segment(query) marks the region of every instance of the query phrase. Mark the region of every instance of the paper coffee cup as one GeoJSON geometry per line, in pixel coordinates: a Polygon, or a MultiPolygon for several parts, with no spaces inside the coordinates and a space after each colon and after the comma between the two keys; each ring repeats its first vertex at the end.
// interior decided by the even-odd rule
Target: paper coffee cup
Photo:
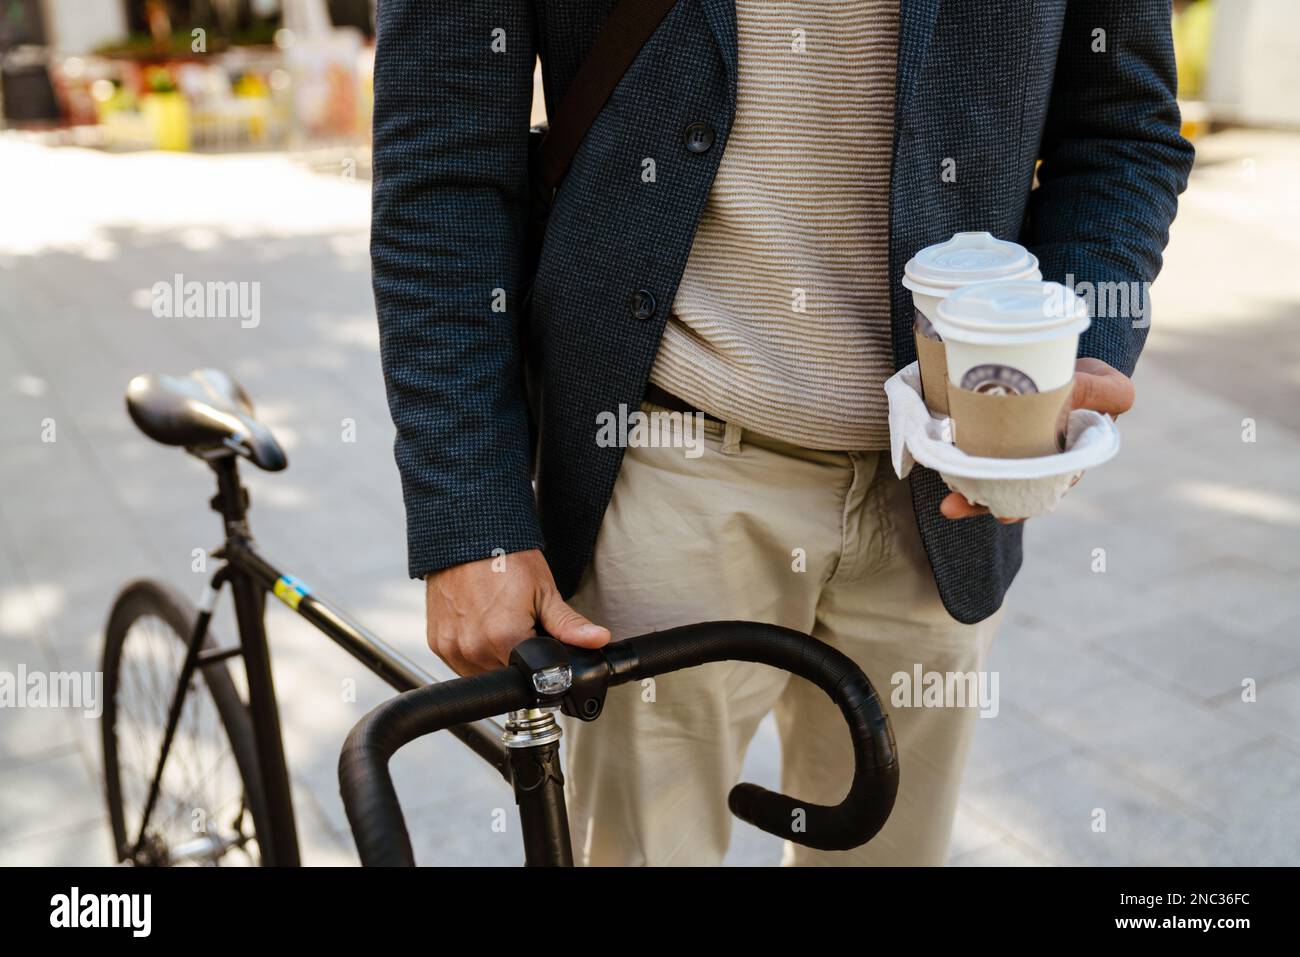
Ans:
{"type": "Polygon", "coordinates": [[[952,293],[939,305],[933,322],[944,341],[948,380],[948,397],[955,444],[966,452],[993,457],[1023,457],[1060,452],[1061,426],[1071,394],[1080,334],[1090,326],[1087,303],[1065,285],[1033,281],[997,281],[970,285],[952,293]]]}
{"type": "Polygon", "coordinates": [[[1037,259],[1020,245],[997,239],[987,232],[965,232],[955,234],[949,241],[924,248],[906,264],[902,284],[913,293],[915,336],[922,381],[923,396],[931,413],[948,414],[946,357],[941,337],[933,325],[939,304],[953,291],[971,283],[998,280],[1023,279],[1041,279],[1037,259]]]}

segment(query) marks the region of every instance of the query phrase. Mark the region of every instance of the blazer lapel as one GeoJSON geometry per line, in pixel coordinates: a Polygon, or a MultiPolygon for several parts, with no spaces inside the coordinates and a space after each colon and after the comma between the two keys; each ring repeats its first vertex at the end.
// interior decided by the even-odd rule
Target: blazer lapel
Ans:
{"type": "Polygon", "coordinates": [[[917,243],[924,234],[924,222],[914,214],[918,207],[916,181],[909,170],[900,170],[899,150],[903,141],[899,134],[906,125],[906,113],[917,86],[921,66],[928,49],[941,0],[900,0],[899,47],[897,53],[894,152],[891,170],[890,206],[890,273],[894,286],[891,301],[892,336],[895,367],[900,368],[916,358],[911,331],[912,313],[910,296],[899,283],[906,259],[916,251],[917,243]]]}
{"type": "Polygon", "coordinates": [[[896,77],[896,100],[895,119],[896,129],[901,117],[902,109],[915,91],[920,69],[929,45],[941,0],[900,0],[899,38],[896,77]]]}
{"type": "Polygon", "coordinates": [[[696,0],[700,5],[718,44],[727,70],[731,95],[735,95],[737,70],[738,48],[735,0],[696,0]]]}

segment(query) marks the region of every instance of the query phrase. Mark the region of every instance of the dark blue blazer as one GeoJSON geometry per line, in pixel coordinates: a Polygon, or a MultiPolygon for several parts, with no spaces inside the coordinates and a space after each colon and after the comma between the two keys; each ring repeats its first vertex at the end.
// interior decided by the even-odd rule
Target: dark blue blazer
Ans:
{"type": "MultiPolygon", "coordinates": [[[[596,446],[596,414],[639,402],[734,117],[738,53],[733,0],[679,0],[628,71],[584,142],[555,200],[530,305],[525,311],[520,263],[528,185],[527,147],[534,60],[541,57],[547,102],[554,109],[615,0],[378,0],[375,82],[372,256],[383,365],[408,518],[409,570],[412,576],[494,554],[543,547],[562,593],[571,594],[586,567],[621,464],[621,450],[596,446]],[[521,347],[535,357],[542,384],[542,430],[539,459],[530,457],[527,408],[521,383],[521,347]],[[702,152],[687,149],[683,131],[697,122],[712,128],[713,146],[702,152]],[[645,157],[656,159],[656,183],[641,182],[645,157]]],[[[914,360],[909,294],[897,282],[910,255],[961,230],[982,230],[1026,244],[1040,258],[1046,279],[1141,283],[1154,279],[1194,154],[1180,135],[1168,0],[901,0],[890,243],[894,360],[900,367],[914,360]]],[[[1021,529],[986,517],[950,523],[937,510],[946,489],[936,474],[921,469],[911,480],[916,517],[942,599],[955,619],[972,623],[995,612],[1021,562],[1021,529]]],[[[1079,351],[1131,373],[1145,338],[1144,322],[1102,317],[1084,335],[1079,351]]]]}

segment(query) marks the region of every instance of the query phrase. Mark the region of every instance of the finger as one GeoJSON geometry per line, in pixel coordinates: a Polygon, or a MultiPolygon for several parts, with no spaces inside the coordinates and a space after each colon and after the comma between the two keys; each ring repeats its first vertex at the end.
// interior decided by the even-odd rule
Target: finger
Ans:
{"type": "Polygon", "coordinates": [[[562,643],[591,648],[601,647],[610,641],[611,636],[609,630],[591,622],[564,602],[557,590],[548,589],[543,597],[539,613],[539,620],[544,630],[562,643]]]}
{"type": "Polygon", "coordinates": [[[475,666],[461,654],[455,641],[441,642],[433,648],[434,653],[456,674],[463,677],[475,674],[484,669],[475,666]]]}
{"type": "Polygon", "coordinates": [[[1131,380],[1116,370],[1111,369],[1107,372],[1097,373],[1082,370],[1076,371],[1072,400],[1073,408],[1087,409],[1116,416],[1127,411],[1133,406],[1135,391],[1131,380]]]}
{"type": "Polygon", "coordinates": [[[988,513],[987,507],[974,505],[958,492],[951,492],[940,503],[941,514],[950,519],[960,519],[988,513]]]}
{"type": "Polygon", "coordinates": [[[510,651],[521,639],[516,637],[514,641],[498,642],[489,637],[468,646],[461,645],[460,651],[476,676],[479,672],[495,670],[510,660],[510,651]]]}
{"type": "Polygon", "coordinates": [[[516,619],[504,622],[497,621],[488,630],[488,637],[482,649],[488,668],[497,668],[509,663],[510,656],[517,645],[530,638],[536,637],[540,634],[531,622],[524,624],[516,619]]]}

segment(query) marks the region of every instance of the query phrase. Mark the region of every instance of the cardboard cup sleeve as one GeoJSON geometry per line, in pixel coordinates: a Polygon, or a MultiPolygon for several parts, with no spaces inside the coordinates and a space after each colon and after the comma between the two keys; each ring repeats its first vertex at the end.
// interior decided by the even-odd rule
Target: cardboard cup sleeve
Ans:
{"type": "Polygon", "coordinates": [[[945,347],[943,341],[926,337],[914,325],[914,334],[921,378],[923,398],[928,409],[935,415],[944,416],[949,415],[948,390],[947,392],[948,378],[945,347]]]}
{"type": "Polygon", "coordinates": [[[1065,449],[1065,438],[1074,384],[1072,380],[1061,388],[1047,392],[1015,395],[978,393],[958,387],[946,379],[948,413],[952,420],[953,441],[957,448],[970,455],[991,458],[1029,458],[1060,453],[1065,449]]]}

